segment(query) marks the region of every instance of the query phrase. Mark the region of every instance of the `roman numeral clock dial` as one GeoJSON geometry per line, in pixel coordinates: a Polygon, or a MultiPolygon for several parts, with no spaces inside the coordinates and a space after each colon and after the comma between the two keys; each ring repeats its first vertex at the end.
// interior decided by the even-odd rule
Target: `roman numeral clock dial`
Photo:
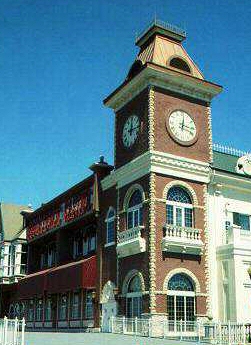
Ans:
{"type": "Polygon", "coordinates": [[[191,116],[185,112],[181,110],[178,110],[173,112],[167,117],[166,122],[166,126],[169,133],[172,138],[180,144],[188,146],[193,144],[196,142],[198,135],[195,123],[191,116]]]}
{"type": "Polygon", "coordinates": [[[126,148],[130,148],[135,142],[137,138],[139,133],[140,125],[139,117],[135,115],[131,115],[126,121],[123,128],[122,139],[123,137],[123,143],[126,148]]]}

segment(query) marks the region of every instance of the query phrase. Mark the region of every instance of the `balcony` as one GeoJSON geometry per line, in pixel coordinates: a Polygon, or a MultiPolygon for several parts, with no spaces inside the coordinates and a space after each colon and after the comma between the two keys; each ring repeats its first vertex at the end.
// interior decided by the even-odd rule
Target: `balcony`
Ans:
{"type": "Polygon", "coordinates": [[[193,228],[182,227],[168,224],[164,225],[164,236],[162,240],[162,252],[178,253],[196,255],[201,255],[203,248],[203,243],[201,239],[201,230],[193,228]]]}
{"type": "Polygon", "coordinates": [[[120,258],[129,256],[144,252],[146,251],[146,242],[144,238],[142,236],[142,231],[144,228],[143,226],[140,226],[120,232],[118,235],[117,254],[120,258]]]}

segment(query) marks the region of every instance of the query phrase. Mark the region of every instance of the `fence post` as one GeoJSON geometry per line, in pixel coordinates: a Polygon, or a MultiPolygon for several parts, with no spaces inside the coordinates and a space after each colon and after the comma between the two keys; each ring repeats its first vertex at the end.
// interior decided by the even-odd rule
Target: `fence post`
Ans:
{"type": "Polygon", "coordinates": [[[22,331],[21,338],[21,345],[24,345],[24,341],[25,327],[25,320],[23,317],[22,322],[22,326],[21,333],[22,331]]]}
{"type": "Polygon", "coordinates": [[[148,330],[149,328],[148,335],[150,338],[151,334],[151,320],[149,317],[148,322],[148,330]]]}
{"type": "Polygon", "coordinates": [[[18,331],[18,321],[17,316],[14,321],[14,332],[13,337],[14,345],[17,345],[18,331]]]}
{"type": "Polygon", "coordinates": [[[7,317],[4,317],[4,335],[3,339],[4,337],[3,345],[7,345],[7,341],[8,329],[8,321],[7,317]]]}
{"type": "Polygon", "coordinates": [[[202,342],[201,341],[201,324],[199,319],[197,322],[198,339],[198,343],[202,342]]]}
{"type": "Polygon", "coordinates": [[[124,315],[122,319],[122,324],[123,334],[125,334],[125,324],[126,320],[124,315]]]}
{"type": "Polygon", "coordinates": [[[112,333],[113,333],[114,327],[113,322],[114,324],[114,317],[113,314],[110,318],[109,329],[110,327],[109,332],[112,333]]]}
{"type": "Polygon", "coordinates": [[[246,343],[246,328],[244,322],[242,326],[243,327],[242,330],[243,340],[243,344],[245,345],[246,343]]]}
{"type": "Polygon", "coordinates": [[[231,333],[230,326],[231,328],[230,321],[228,321],[228,322],[228,344],[231,345],[231,333]]]}
{"type": "Polygon", "coordinates": [[[183,326],[183,321],[181,318],[180,323],[180,340],[182,340],[182,336],[183,326]]]}
{"type": "Polygon", "coordinates": [[[137,335],[138,331],[138,317],[135,317],[135,335],[137,335]]]}

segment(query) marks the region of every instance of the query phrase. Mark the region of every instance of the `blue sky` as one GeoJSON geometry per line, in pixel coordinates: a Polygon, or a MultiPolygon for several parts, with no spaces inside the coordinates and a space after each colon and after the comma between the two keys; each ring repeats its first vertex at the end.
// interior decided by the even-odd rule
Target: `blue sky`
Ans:
{"type": "Polygon", "coordinates": [[[213,131],[214,141],[245,150],[251,150],[250,122],[251,106],[250,98],[251,90],[250,78],[251,74],[251,32],[250,27],[251,5],[250,0],[243,0],[239,3],[235,0],[136,0],[0,0],[0,124],[1,128],[0,145],[1,149],[0,162],[0,197],[1,201],[25,204],[30,203],[37,207],[84,178],[89,174],[88,167],[103,153],[109,162],[113,163],[113,115],[110,109],[104,108],[102,100],[122,82],[137,52],[134,42],[135,34],[143,29],[156,15],[160,19],[184,27],[187,31],[187,40],[184,46],[203,72],[206,78],[224,86],[224,92],[212,103],[213,131]]]}

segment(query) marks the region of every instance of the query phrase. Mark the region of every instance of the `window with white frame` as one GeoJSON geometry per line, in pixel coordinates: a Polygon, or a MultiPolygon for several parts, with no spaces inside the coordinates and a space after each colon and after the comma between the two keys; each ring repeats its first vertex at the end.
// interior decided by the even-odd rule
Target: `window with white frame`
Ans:
{"type": "Polygon", "coordinates": [[[36,302],[36,321],[43,321],[43,299],[38,299],[36,302]]]}
{"type": "Polygon", "coordinates": [[[67,295],[62,295],[60,296],[59,307],[59,319],[61,320],[65,320],[67,319],[68,307],[68,300],[67,295]]]}
{"type": "Polygon", "coordinates": [[[138,189],[136,189],[131,196],[128,203],[127,216],[127,229],[131,229],[143,224],[143,212],[142,201],[143,203],[142,196],[142,192],[138,189]]]}
{"type": "Polygon", "coordinates": [[[167,299],[167,309],[169,320],[174,322],[179,321],[190,322],[195,321],[195,296],[194,285],[191,279],[186,274],[180,273],[172,276],[168,283],[167,290],[168,288],[167,299]]]}
{"type": "Polygon", "coordinates": [[[126,313],[127,317],[131,318],[136,317],[140,317],[142,312],[142,288],[140,279],[138,275],[135,275],[135,276],[131,278],[128,285],[126,297],[126,313]]]}
{"type": "Polygon", "coordinates": [[[46,299],[45,306],[45,320],[47,321],[51,321],[52,319],[52,301],[50,296],[49,295],[46,299]]]}
{"type": "Polygon", "coordinates": [[[79,319],[80,317],[80,312],[81,300],[81,296],[80,292],[75,292],[72,294],[71,305],[71,318],[74,319],[79,319]]]}
{"type": "Polygon", "coordinates": [[[28,310],[27,321],[31,321],[30,322],[34,321],[34,302],[33,300],[29,300],[28,303],[28,310]]]}
{"type": "Polygon", "coordinates": [[[244,214],[233,212],[233,224],[241,227],[242,230],[250,231],[250,215],[244,214]]]}
{"type": "Polygon", "coordinates": [[[93,319],[93,306],[92,295],[92,291],[87,291],[86,296],[85,314],[86,319],[93,319]]]}
{"type": "Polygon", "coordinates": [[[193,227],[193,208],[192,201],[187,191],[183,187],[177,186],[173,186],[175,187],[170,188],[167,195],[166,210],[167,224],[174,225],[182,227],[193,227]]]}
{"type": "Polygon", "coordinates": [[[115,241],[115,212],[114,208],[110,207],[107,214],[106,221],[106,242],[107,244],[112,243],[115,241]]]}

